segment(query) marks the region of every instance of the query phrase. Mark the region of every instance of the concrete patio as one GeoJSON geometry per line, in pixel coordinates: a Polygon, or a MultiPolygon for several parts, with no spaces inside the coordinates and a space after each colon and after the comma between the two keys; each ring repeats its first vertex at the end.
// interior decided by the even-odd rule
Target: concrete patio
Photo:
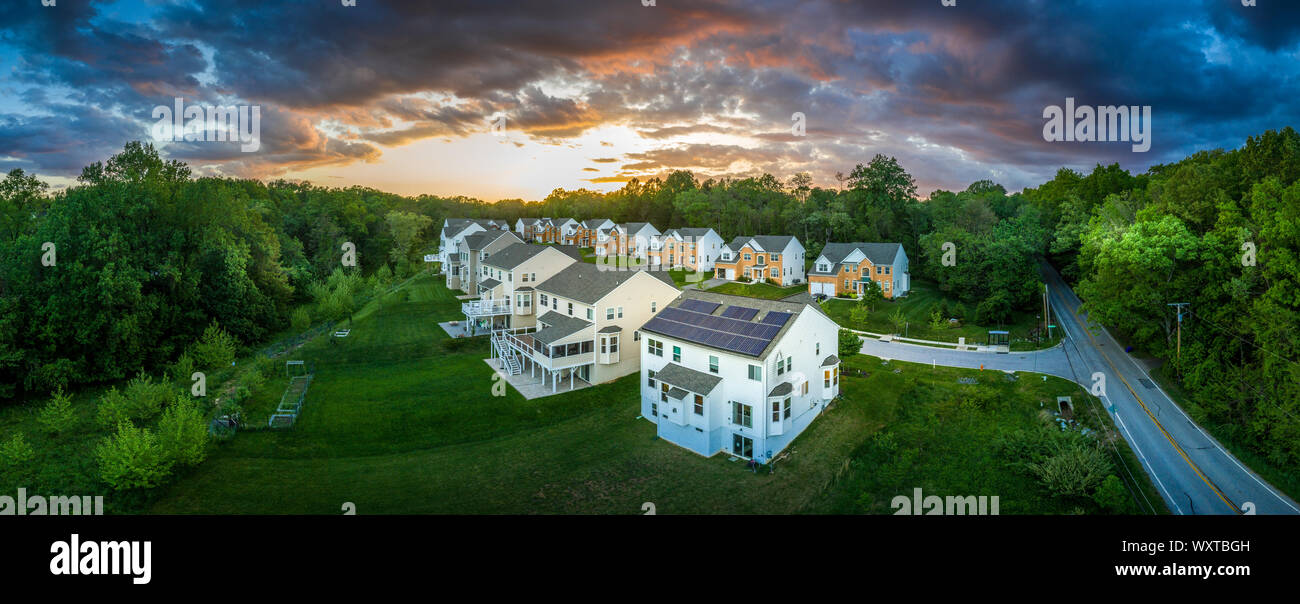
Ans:
{"type": "Polygon", "coordinates": [[[506,381],[528,400],[565,393],[592,386],[591,384],[571,374],[560,378],[554,393],[552,390],[552,384],[548,379],[544,384],[541,377],[533,377],[527,371],[518,375],[509,375],[501,369],[499,358],[483,359],[492,369],[505,377],[506,381]]]}

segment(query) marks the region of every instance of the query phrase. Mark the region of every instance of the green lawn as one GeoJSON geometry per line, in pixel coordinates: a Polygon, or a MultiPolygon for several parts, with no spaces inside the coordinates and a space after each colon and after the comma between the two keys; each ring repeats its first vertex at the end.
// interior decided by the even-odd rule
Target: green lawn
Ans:
{"type": "Polygon", "coordinates": [[[767,299],[782,299],[800,293],[807,292],[807,284],[798,284],[788,287],[779,287],[765,282],[753,283],[746,283],[735,281],[725,283],[708,290],[715,293],[736,295],[767,299]]]}
{"type": "MultiPolygon", "coordinates": [[[[897,300],[887,300],[877,303],[865,322],[857,322],[852,319],[850,312],[857,304],[857,299],[829,298],[821,304],[823,308],[840,326],[876,333],[896,333],[913,338],[955,343],[963,336],[968,344],[984,344],[987,340],[989,330],[1008,330],[1012,350],[1029,350],[1053,346],[1060,340],[1061,329],[1053,329],[1053,339],[1049,342],[1034,342],[1030,340],[1030,331],[1038,325],[1040,320],[1037,314],[1030,312],[1014,312],[1012,321],[1001,325],[978,325],[964,322],[958,327],[943,326],[937,329],[930,327],[930,315],[945,299],[932,282],[917,279],[912,282],[912,288],[907,296],[897,300]],[[901,310],[908,323],[904,329],[896,329],[889,316],[897,309],[901,310]]],[[[956,312],[957,302],[949,299],[950,315],[956,312]]]]}
{"type": "MultiPolygon", "coordinates": [[[[457,317],[459,305],[437,279],[422,278],[385,300],[383,307],[359,312],[349,339],[331,344],[325,337],[304,347],[296,357],[316,361],[317,374],[298,425],[293,431],[244,433],[216,449],[205,464],[164,490],[148,510],[157,513],[340,513],[343,502],[355,502],[358,513],[640,513],[643,502],[655,503],[658,513],[772,513],[885,511],[875,504],[919,485],[936,494],[1000,494],[1004,513],[1054,513],[1091,508],[1091,502],[1059,501],[1043,494],[1033,481],[994,458],[993,435],[1017,426],[1037,426],[1038,402],[1062,392],[1084,397],[1079,387],[1059,379],[1005,381],[1001,373],[938,369],[895,362],[885,369],[877,359],[858,355],[845,365],[866,371],[864,377],[844,376],[842,400],[801,435],[775,474],[753,474],[723,454],[706,459],[655,438],[655,426],[640,418],[636,376],[577,392],[527,401],[510,388],[504,397],[492,397],[493,374],[482,360],[488,354],[485,340],[449,340],[435,322],[457,317]],[[870,444],[881,431],[902,433],[919,452],[901,481],[875,478],[870,444]],[[1006,403],[995,410],[969,411],[952,402],[964,388],[990,388],[1006,403]],[[919,417],[934,417],[942,426],[919,435],[913,427],[919,417]],[[978,376],[980,386],[957,385],[957,376],[978,376]]],[[[278,395],[282,382],[265,386],[278,395]]]]}

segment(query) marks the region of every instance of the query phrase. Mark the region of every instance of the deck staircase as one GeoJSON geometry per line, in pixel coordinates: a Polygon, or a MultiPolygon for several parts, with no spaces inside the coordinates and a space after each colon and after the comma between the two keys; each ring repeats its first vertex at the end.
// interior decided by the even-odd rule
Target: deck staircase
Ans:
{"type": "Polygon", "coordinates": [[[501,360],[501,368],[506,371],[509,375],[518,375],[522,373],[522,367],[521,360],[518,353],[508,343],[504,334],[500,332],[494,332],[491,339],[493,347],[497,355],[501,360]]]}

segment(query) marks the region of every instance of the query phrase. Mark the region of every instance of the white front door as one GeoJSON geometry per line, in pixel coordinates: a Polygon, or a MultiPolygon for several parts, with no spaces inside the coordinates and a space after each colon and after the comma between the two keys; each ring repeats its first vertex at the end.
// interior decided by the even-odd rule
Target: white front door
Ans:
{"type": "Polygon", "coordinates": [[[733,269],[725,269],[726,273],[726,279],[729,280],[735,280],[735,270],[733,269]]]}

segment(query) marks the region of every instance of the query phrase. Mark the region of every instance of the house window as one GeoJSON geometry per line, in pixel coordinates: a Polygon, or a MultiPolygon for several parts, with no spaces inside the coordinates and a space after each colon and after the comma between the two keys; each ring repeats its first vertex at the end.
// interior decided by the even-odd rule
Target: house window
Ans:
{"type": "Polygon", "coordinates": [[[818,272],[829,272],[829,268],[827,265],[823,264],[819,264],[817,268],[818,272]]]}
{"type": "Polygon", "coordinates": [[[606,309],[606,320],[613,320],[614,318],[614,307],[610,307],[606,309]]]}
{"type": "Polygon", "coordinates": [[[661,357],[663,356],[663,344],[662,342],[647,338],[648,345],[648,349],[650,354],[661,357]]]}
{"type": "Polygon", "coordinates": [[[593,320],[593,309],[589,308],[586,309],[587,320],[593,320]]]}
{"type": "Polygon", "coordinates": [[[572,301],[567,303],[567,308],[568,314],[569,316],[573,316],[573,311],[574,309],[572,301]]]}
{"type": "Polygon", "coordinates": [[[704,411],[704,397],[700,395],[696,394],[694,397],[694,413],[697,415],[703,415],[704,411]]]}
{"type": "Polygon", "coordinates": [[[809,391],[809,382],[805,381],[804,381],[802,385],[802,392],[801,394],[805,396],[808,395],[809,391]]]}
{"type": "Polygon", "coordinates": [[[716,374],[719,372],[719,357],[711,355],[708,357],[709,363],[709,372],[716,374]]]}
{"type": "Polygon", "coordinates": [[[681,362],[681,348],[678,346],[673,346],[672,349],[673,353],[672,357],[674,362],[681,362]]]}
{"type": "Polygon", "coordinates": [[[789,419],[791,416],[791,398],[786,398],[784,401],[784,408],[783,413],[784,419],[789,419]]]}
{"type": "Polygon", "coordinates": [[[509,281],[513,282],[513,273],[512,271],[507,273],[507,281],[509,281]]]}
{"type": "Polygon", "coordinates": [[[773,401],[771,404],[771,422],[780,422],[780,401],[773,401]]]}
{"type": "Polygon", "coordinates": [[[668,396],[667,394],[670,388],[670,386],[666,383],[662,383],[661,386],[660,398],[661,402],[668,402],[668,396]]]}
{"type": "Polygon", "coordinates": [[[748,428],[752,426],[752,408],[748,405],[736,401],[732,401],[732,405],[733,415],[732,420],[733,424],[748,428]]]}
{"type": "Polygon", "coordinates": [[[785,360],[785,371],[789,373],[792,369],[792,357],[787,357],[785,360]]]}
{"type": "Polygon", "coordinates": [[[820,357],[820,342],[816,342],[815,345],[815,354],[820,357]]]}
{"type": "Polygon", "coordinates": [[[521,282],[525,283],[529,282],[529,275],[528,273],[524,273],[522,274],[521,275],[521,282]]]}
{"type": "Polygon", "coordinates": [[[652,300],[651,305],[651,310],[652,314],[656,312],[657,302],[652,300]]]}
{"type": "Polygon", "coordinates": [[[531,296],[527,294],[522,294],[517,296],[516,297],[516,306],[522,308],[531,308],[531,296]]]}
{"type": "Polygon", "coordinates": [[[778,376],[782,375],[785,370],[784,362],[779,358],[776,365],[776,372],[778,376]]]}
{"type": "Polygon", "coordinates": [[[552,309],[554,310],[558,310],[558,298],[552,298],[552,309]]]}
{"type": "Polygon", "coordinates": [[[545,294],[539,294],[540,306],[544,307],[548,306],[548,296],[545,294]]]}
{"type": "Polygon", "coordinates": [[[833,384],[838,385],[838,380],[839,370],[837,366],[835,369],[834,367],[833,378],[833,384]]]}
{"type": "Polygon", "coordinates": [[[831,370],[824,370],[824,388],[831,388],[831,370]]]}
{"type": "Polygon", "coordinates": [[[769,276],[774,278],[779,276],[779,269],[775,268],[771,268],[769,271],[769,276]]]}
{"type": "Polygon", "coordinates": [[[761,367],[757,365],[748,365],[748,375],[749,379],[757,381],[761,381],[761,367]]]}
{"type": "Polygon", "coordinates": [[[772,253],[774,254],[770,254],[770,261],[773,262],[778,262],[780,259],[780,254],[772,253]]]}
{"type": "Polygon", "coordinates": [[[651,414],[652,416],[656,416],[658,415],[657,410],[657,403],[652,401],[651,406],[651,414]]]}
{"type": "Polygon", "coordinates": [[[623,318],[623,307],[617,307],[617,317],[619,318],[623,318]]]}
{"type": "Polygon", "coordinates": [[[647,370],[647,385],[652,389],[656,387],[656,381],[655,379],[656,371],[652,370],[647,370]]]}
{"type": "Polygon", "coordinates": [[[752,259],[752,258],[751,254],[747,253],[745,254],[744,255],[744,260],[748,261],[752,259]]]}

